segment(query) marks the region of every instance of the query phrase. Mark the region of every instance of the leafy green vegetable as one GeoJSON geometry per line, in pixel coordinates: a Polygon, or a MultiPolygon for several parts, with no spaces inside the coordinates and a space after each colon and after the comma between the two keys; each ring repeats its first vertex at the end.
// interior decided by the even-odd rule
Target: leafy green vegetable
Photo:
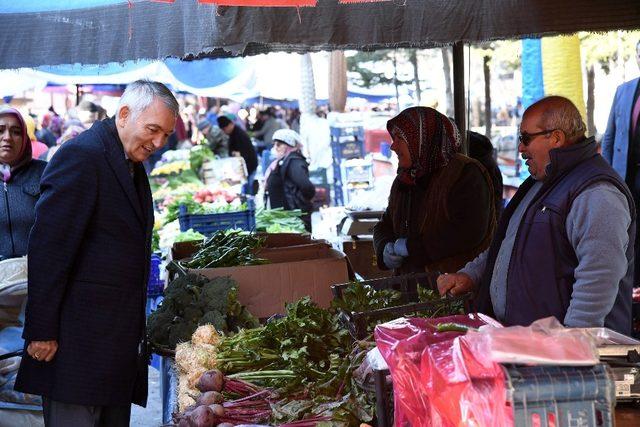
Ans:
{"type": "Polygon", "coordinates": [[[201,241],[205,239],[204,235],[192,229],[188,229],[188,230],[184,232],[180,232],[175,238],[174,242],[201,241]]]}
{"type": "Polygon", "coordinates": [[[215,233],[205,240],[191,260],[187,261],[182,261],[180,264],[186,268],[212,268],[262,264],[266,263],[266,260],[260,258],[255,255],[258,250],[263,247],[264,239],[256,236],[251,233],[247,234],[239,230],[228,231],[224,229],[215,233]]]}
{"type": "Polygon", "coordinates": [[[306,233],[305,225],[300,217],[304,214],[300,209],[292,210],[285,210],[282,208],[277,208],[275,209],[258,209],[256,212],[256,230],[271,233],[306,233]]]}
{"type": "Polygon", "coordinates": [[[253,327],[257,326],[257,321],[237,300],[237,283],[228,277],[217,277],[209,280],[203,276],[194,274],[183,274],[172,281],[165,290],[165,297],[158,309],[151,313],[148,319],[148,331],[150,343],[156,347],[173,349],[178,343],[188,341],[198,325],[211,324],[220,332],[235,332],[242,328],[253,327]]]}
{"type": "Polygon", "coordinates": [[[205,161],[214,158],[214,154],[208,146],[203,144],[200,144],[193,147],[190,151],[190,163],[192,171],[198,174],[202,166],[205,161]]]}
{"type": "Polygon", "coordinates": [[[352,281],[342,292],[342,298],[333,300],[331,304],[334,310],[341,309],[348,312],[359,312],[368,311],[401,305],[401,292],[391,289],[376,290],[369,285],[359,281],[352,281]]]}

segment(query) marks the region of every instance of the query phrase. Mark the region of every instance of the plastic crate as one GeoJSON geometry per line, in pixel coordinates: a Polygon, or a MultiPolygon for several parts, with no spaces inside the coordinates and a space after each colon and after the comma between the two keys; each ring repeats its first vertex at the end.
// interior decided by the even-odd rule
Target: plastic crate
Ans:
{"type": "Polygon", "coordinates": [[[311,183],[317,186],[318,185],[324,185],[328,184],[327,171],[325,168],[320,168],[318,169],[313,171],[309,171],[309,179],[311,183]]]}
{"type": "Polygon", "coordinates": [[[589,367],[527,366],[504,365],[506,386],[508,391],[508,399],[512,404],[514,412],[514,424],[518,426],[536,426],[545,427],[549,426],[568,427],[576,426],[587,427],[605,427],[614,425],[615,385],[611,372],[604,363],[589,367]]]}
{"type": "Polygon", "coordinates": [[[179,209],[179,222],[181,231],[186,231],[189,229],[199,232],[206,236],[209,236],[219,230],[240,229],[250,231],[255,228],[255,209],[253,203],[249,203],[249,209],[244,211],[210,214],[189,214],[185,206],[181,205],[179,209]]]}
{"type": "Polygon", "coordinates": [[[364,141],[365,132],[364,127],[356,125],[352,125],[350,126],[334,126],[330,127],[330,131],[332,139],[338,139],[347,137],[356,138],[360,140],[364,141]]]}
{"type": "Polygon", "coordinates": [[[147,289],[147,297],[152,298],[163,295],[164,287],[164,281],[160,277],[160,273],[161,255],[154,253],[151,257],[150,268],[150,272],[148,280],[147,289]]]}
{"type": "Polygon", "coordinates": [[[364,157],[364,143],[362,140],[358,140],[338,141],[334,140],[331,143],[333,157],[335,162],[339,163],[343,160],[358,159],[364,157]]]}
{"type": "MultiPolygon", "coordinates": [[[[607,365],[601,364],[588,367],[535,366],[503,365],[508,401],[514,410],[514,425],[520,427],[608,427],[614,425],[615,383],[607,365]]],[[[385,378],[389,375],[389,370],[374,370],[375,397],[376,403],[376,427],[392,427],[394,409],[392,387],[385,378]]]]}
{"type": "MultiPolygon", "coordinates": [[[[342,324],[350,333],[354,339],[359,340],[366,338],[369,334],[368,328],[371,323],[389,317],[397,318],[415,313],[434,313],[442,310],[453,304],[462,303],[466,305],[471,295],[467,294],[455,297],[447,297],[436,301],[418,302],[418,283],[421,287],[433,290],[437,290],[436,280],[439,273],[416,273],[406,275],[361,281],[363,284],[371,286],[375,290],[391,289],[401,292],[401,304],[397,306],[360,312],[348,312],[340,309],[338,316],[342,324]]],[[[331,286],[334,299],[342,299],[344,289],[348,287],[350,283],[331,286]]],[[[445,315],[450,313],[437,314],[445,315]]]]}
{"type": "Polygon", "coordinates": [[[325,206],[329,206],[331,203],[330,189],[330,185],[326,184],[315,184],[315,194],[311,201],[313,211],[318,211],[321,207],[325,206]]]}
{"type": "Polygon", "coordinates": [[[173,357],[161,356],[160,373],[160,388],[162,403],[162,424],[172,424],[172,414],[178,411],[178,376],[175,365],[175,361],[173,357]]]}

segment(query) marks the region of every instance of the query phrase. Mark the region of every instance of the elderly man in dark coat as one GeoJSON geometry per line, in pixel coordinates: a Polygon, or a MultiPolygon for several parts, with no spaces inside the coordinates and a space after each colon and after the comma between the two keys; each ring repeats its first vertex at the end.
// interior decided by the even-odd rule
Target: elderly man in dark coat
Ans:
{"type": "Polygon", "coordinates": [[[36,207],[36,220],[31,232],[28,250],[29,273],[28,296],[24,334],[26,351],[15,386],[16,390],[42,395],[45,425],[52,426],[129,426],[131,403],[146,405],[147,383],[147,359],[144,351],[146,284],[149,268],[151,234],[153,223],[152,199],[142,162],[165,144],[175,125],[179,105],[165,85],[148,81],[137,81],[128,86],[120,101],[116,117],[96,122],[91,128],[63,145],[46,168],[41,183],[41,197],[36,207]]]}

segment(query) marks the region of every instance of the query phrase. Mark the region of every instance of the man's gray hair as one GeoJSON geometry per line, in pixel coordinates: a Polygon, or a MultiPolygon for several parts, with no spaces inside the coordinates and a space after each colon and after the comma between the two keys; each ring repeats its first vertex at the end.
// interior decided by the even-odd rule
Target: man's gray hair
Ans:
{"type": "Polygon", "coordinates": [[[134,118],[141,113],[153,103],[156,98],[162,101],[171,112],[176,116],[179,114],[179,105],[174,95],[164,84],[148,80],[137,80],[127,86],[119,101],[118,108],[118,113],[123,106],[128,106],[131,112],[131,116],[134,118]]]}
{"type": "Polygon", "coordinates": [[[538,101],[530,107],[539,106],[542,110],[540,126],[544,129],[558,129],[564,132],[568,141],[572,144],[583,138],[586,132],[586,126],[578,109],[570,99],[559,96],[548,96],[538,101]]]}

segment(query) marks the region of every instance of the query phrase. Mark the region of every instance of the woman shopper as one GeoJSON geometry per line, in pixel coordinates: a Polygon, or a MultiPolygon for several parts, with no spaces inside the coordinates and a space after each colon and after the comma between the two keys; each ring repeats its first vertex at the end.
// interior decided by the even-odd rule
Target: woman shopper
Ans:
{"type": "Polygon", "coordinates": [[[0,198],[0,260],[24,256],[27,252],[27,246],[30,229],[34,222],[35,205],[40,194],[39,181],[46,165],[43,161],[32,159],[32,146],[31,141],[27,134],[27,126],[23,117],[16,109],[4,107],[0,109],[0,176],[2,180],[2,194],[0,198]]]}
{"type": "Polygon", "coordinates": [[[279,129],[273,133],[274,150],[276,154],[276,158],[267,169],[265,173],[265,203],[271,208],[283,208],[287,210],[300,209],[303,213],[302,219],[305,223],[306,230],[311,232],[311,217],[312,205],[311,201],[315,194],[315,186],[309,181],[308,163],[301,151],[300,135],[291,129],[279,129]]]}
{"type": "Polygon", "coordinates": [[[391,149],[398,155],[398,174],[392,186],[388,206],[380,222],[374,227],[374,244],[380,269],[394,269],[396,274],[431,271],[436,272],[455,272],[483,251],[489,245],[495,226],[495,207],[490,176],[479,162],[459,153],[461,144],[459,132],[452,121],[432,108],[422,107],[413,107],[405,110],[386,124],[392,139],[391,149]]]}

